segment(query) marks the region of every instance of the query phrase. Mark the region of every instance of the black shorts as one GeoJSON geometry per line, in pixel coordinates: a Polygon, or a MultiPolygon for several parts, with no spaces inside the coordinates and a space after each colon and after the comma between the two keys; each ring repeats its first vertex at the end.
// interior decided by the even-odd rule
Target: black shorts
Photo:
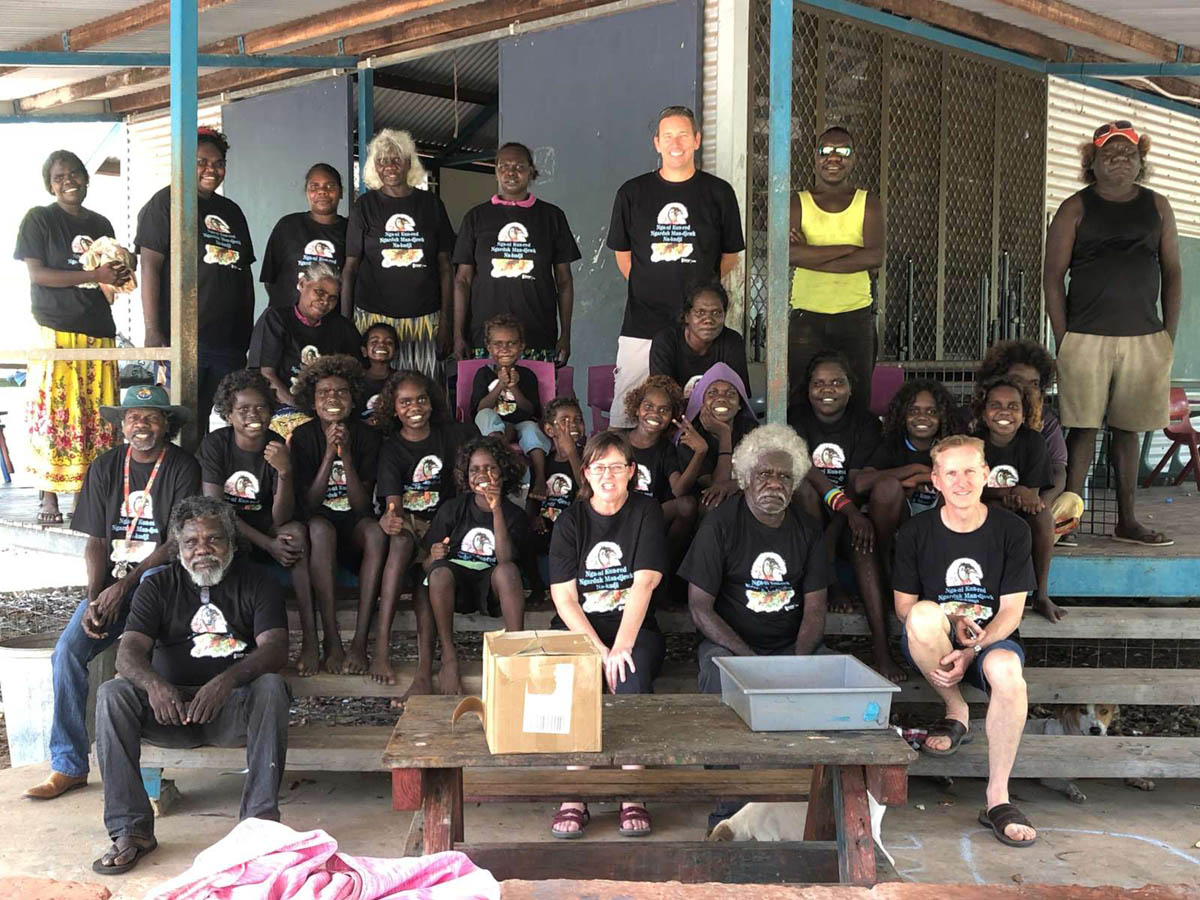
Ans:
{"type": "Polygon", "coordinates": [[[359,522],[370,517],[351,512],[338,513],[324,508],[312,513],[310,518],[322,518],[335,528],[337,545],[336,552],[339,565],[354,573],[358,572],[362,563],[362,554],[354,539],[354,532],[359,522]]]}
{"type": "Polygon", "coordinates": [[[453,575],[455,587],[455,612],[463,614],[482,614],[496,617],[501,614],[499,600],[492,588],[491,579],[495,567],[479,569],[457,564],[449,560],[443,559],[434,562],[429,571],[429,575],[441,568],[448,568],[453,575]]]}

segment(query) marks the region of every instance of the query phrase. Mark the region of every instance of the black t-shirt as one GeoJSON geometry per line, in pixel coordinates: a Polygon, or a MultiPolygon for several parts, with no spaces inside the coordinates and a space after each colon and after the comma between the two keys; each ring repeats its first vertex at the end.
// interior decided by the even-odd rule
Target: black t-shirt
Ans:
{"type": "Polygon", "coordinates": [[[754,651],[765,654],[774,653],[794,644],[802,622],[805,593],[826,589],[830,580],[819,528],[807,517],[789,507],[778,529],[762,524],[749,509],[741,492],[725,500],[717,509],[705,517],[680,568],[680,577],[716,598],[715,611],[754,651]]]}
{"type": "MultiPolygon", "coordinates": [[[[884,435],[864,466],[876,470],[885,470],[898,468],[912,464],[932,466],[930,450],[917,450],[904,435],[884,435]]],[[[932,485],[918,487],[908,496],[908,505],[911,513],[915,515],[932,509],[939,503],[940,496],[932,485]]]]}
{"type": "MultiPolygon", "coordinates": [[[[278,472],[266,461],[262,452],[248,451],[238,448],[233,427],[225,427],[210,433],[203,438],[197,450],[196,457],[200,465],[203,483],[222,486],[224,500],[232,505],[241,519],[250,527],[268,535],[273,525],[273,505],[278,485],[278,472]]],[[[284,439],[276,433],[268,431],[266,443],[275,442],[284,443],[284,439]]]]}
{"type": "MultiPolygon", "coordinates": [[[[718,460],[719,444],[718,438],[707,431],[697,416],[692,423],[699,435],[707,441],[708,449],[697,478],[713,474],[718,460]]],[[[743,437],[758,426],[758,422],[740,414],[733,422],[731,445],[735,449],[743,437]]],[[[677,445],[679,463],[681,470],[687,468],[694,454],[690,447],[681,441],[677,445]]]]}
{"type": "Polygon", "coordinates": [[[704,354],[696,354],[686,342],[683,324],[674,324],[663,329],[653,336],[650,352],[649,373],[669,376],[684,388],[685,395],[689,395],[696,382],[714,365],[719,362],[727,365],[741,378],[748,391],[750,385],[744,339],[740,333],[727,327],[723,329],[704,354]]]}
{"type": "Polygon", "coordinates": [[[913,517],[899,528],[896,536],[893,585],[896,590],[939,603],[947,615],[967,615],[981,626],[986,626],[1000,608],[1000,599],[1004,594],[1033,592],[1037,584],[1032,562],[1030,529],[1022,519],[1010,511],[996,507],[988,507],[987,519],[979,528],[969,533],[954,532],[944,525],[941,512],[913,517]]]}
{"type": "Polygon", "coordinates": [[[297,285],[300,272],[314,262],[325,262],[340,269],[344,267],[346,252],[347,219],[339,215],[333,224],[323,224],[314,220],[308,211],[284,215],[275,225],[270,235],[265,249],[260,272],[260,281],[266,285],[271,307],[287,308],[295,304],[297,296],[297,285]]]}
{"type": "MultiPolygon", "coordinates": [[[[327,444],[322,423],[316,418],[299,426],[292,432],[290,445],[298,500],[303,503],[323,460],[327,444]]],[[[375,482],[381,441],[379,433],[363,423],[356,416],[344,421],[349,432],[351,456],[360,479],[368,488],[375,482]]],[[[308,508],[310,514],[320,511],[324,513],[351,513],[351,509],[342,460],[335,458],[324,498],[320,510],[308,508]]]]}
{"type": "Polygon", "coordinates": [[[808,404],[804,403],[795,410],[789,423],[808,445],[814,467],[819,468],[833,486],[845,487],[849,471],[865,468],[880,443],[882,433],[879,419],[867,411],[849,405],[836,423],[828,424],[821,421],[813,412],[808,404]]]}
{"type": "MultiPolygon", "coordinates": [[[[232,354],[246,353],[253,323],[254,297],[251,265],[255,260],[250,230],[240,207],[231,200],[217,194],[198,198],[198,263],[197,278],[198,340],[202,347],[228,349],[232,354]]],[[[159,301],[159,323],[165,334],[170,334],[170,186],[157,192],[139,212],[135,243],[138,249],[151,249],[164,255],[161,271],[159,301]]]]}
{"type": "Polygon", "coordinates": [[[378,379],[373,378],[364,373],[363,385],[364,383],[363,394],[365,398],[362,416],[364,419],[368,418],[374,413],[378,399],[378,396],[389,376],[378,379]]]}
{"type": "MultiPolygon", "coordinates": [[[[531,420],[538,421],[541,417],[541,408],[538,381],[535,373],[525,366],[517,365],[518,387],[524,398],[532,404],[533,410],[528,412],[520,408],[513,399],[510,391],[502,392],[493,408],[506,423],[513,424],[531,420]]],[[[494,366],[490,363],[480,367],[477,371],[473,383],[471,401],[472,414],[478,413],[480,401],[494,388],[497,380],[494,366]]]]}
{"type": "Polygon", "coordinates": [[[540,502],[540,515],[551,527],[559,517],[575,500],[579,487],[576,483],[573,470],[569,462],[557,460],[551,453],[546,460],[546,498],[540,502]]]}
{"type": "Polygon", "coordinates": [[[313,327],[299,320],[294,305],[287,308],[271,306],[264,310],[254,328],[249,348],[248,363],[249,368],[270,367],[286,385],[298,375],[302,367],[322,356],[333,354],[346,354],[356,359],[361,355],[361,337],[356,328],[336,311],[331,311],[313,327]]]}
{"type": "Polygon", "coordinates": [[[619,188],[614,203],[606,245],[614,251],[628,251],[632,254],[622,335],[651,340],[659,330],[676,323],[689,285],[719,276],[721,254],[741,252],[745,247],[738,204],[731,184],[702,170],[689,179],[678,183],[666,181],[655,171],[630,179],[619,188]]]}
{"type": "Polygon", "coordinates": [[[238,556],[220,583],[208,588],[197,588],[179,561],[147,578],[135,591],[125,629],[154,639],[152,665],[156,672],[171,684],[183,687],[200,687],[256,649],[256,636],[273,629],[287,629],[287,622],[282,589],[275,581],[238,556]]]}
{"type": "MultiPolygon", "coordinates": [[[[462,561],[483,568],[494,567],[498,562],[495,549],[494,516],[492,512],[479,509],[474,492],[459,495],[441,504],[423,540],[423,544],[427,549],[449,537],[450,541],[445,559],[462,561]]],[[[514,560],[519,560],[528,541],[529,527],[524,511],[504,497],[501,502],[501,509],[512,547],[514,560]]]]}
{"type": "Polygon", "coordinates": [[[429,437],[421,441],[409,442],[396,431],[381,446],[378,468],[377,496],[385,503],[388,496],[401,496],[403,510],[430,521],[442,504],[456,494],[454,466],[458,448],[477,433],[472,426],[453,423],[431,424],[429,437]]]}
{"type": "Polygon", "coordinates": [[[986,430],[982,430],[976,435],[984,440],[986,461],[990,469],[987,486],[994,488],[1020,486],[1032,488],[1039,491],[1054,484],[1050,458],[1045,441],[1040,432],[1034,432],[1023,424],[1005,447],[993,446],[986,430]]]}
{"type": "Polygon", "coordinates": [[[633,453],[637,468],[636,476],[630,483],[631,490],[653,498],[661,503],[674,498],[670,483],[670,476],[681,471],[678,449],[670,439],[663,437],[654,445],[648,448],[633,447],[633,453]]]}
{"type": "Polygon", "coordinates": [[[363,194],[352,207],[347,228],[346,256],[359,258],[354,299],[357,308],[395,318],[414,318],[441,310],[441,293],[437,255],[453,251],[454,233],[442,201],[432,192],[415,188],[408,197],[392,198],[375,189],[363,194]]]}
{"type": "MultiPolygon", "coordinates": [[[[111,223],[103,216],[85,209],[77,217],[67,213],[56,202],[43,207],[32,207],[20,224],[14,256],[16,260],[39,259],[47,268],[78,271],[82,268],[79,259],[95,239],[104,236],[115,237],[111,223]]],[[[32,310],[35,321],[40,325],[54,330],[107,338],[115,337],[115,325],[109,304],[98,286],[46,287],[31,283],[32,310]]]]}
{"type": "MultiPolygon", "coordinates": [[[[576,582],[583,611],[591,619],[619,621],[636,571],[651,570],[665,574],[668,562],[664,536],[665,528],[660,505],[650,498],[631,492],[619,512],[610,516],[600,514],[586,501],[574,503],[557,518],[550,545],[549,572],[551,584],[576,582]]],[[[653,612],[648,612],[643,627],[658,630],[653,612]]]]}
{"type": "Polygon", "coordinates": [[[539,200],[527,207],[485,202],[470,209],[463,219],[453,253],[452,263],[475,265],[475,274],[471,288],[468,328],[469,339],[473,347],[484,347],[483,325],[490,317],[503,313],[513,314],[523,324],[526,347],[538,350],[550,350],[556,347],[558,298],[553,265],[578,260],[581,255],[563,211],[555,205],[539,200]]]}
{"type": "Polygon", "coordinates": [[[89,465],[72,517],[71,528],[90,536],[114,541],[112,558],[140,562],[167,538],[171,511],[182,498],[201,493],[201,469],[192,455],[169,443],[148,498],[144,490],[156,462],[141,463],[130,457],[130,492],[128,500],[124,499],[124,466],[128,447],[123,445],[107,451],[89,465]],[[135,512],[139,517],[131,539],[135,545],[124,549],[114,542],[124,542],[135,512]]]}

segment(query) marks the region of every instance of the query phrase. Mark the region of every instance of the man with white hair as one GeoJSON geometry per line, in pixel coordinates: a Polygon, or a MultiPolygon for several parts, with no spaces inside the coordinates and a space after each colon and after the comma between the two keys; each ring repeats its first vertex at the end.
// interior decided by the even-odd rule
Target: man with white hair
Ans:
{"type": "Polygon", "coordinates": [[[104,820],[113,846],[92,864],[95,872],[108,875],[126,872],[155,847],[152,809],[139,772],[141,740],[169,747],[247,746],[247,771],[239,817],[279,820],[278,793],[285,766],[290,693],[278,671],[287,663],[287,621],[280,587],[236,554],[237,519],[233,508],[221,499],[194,495],[180,502],[173,511],[170,532],[179,554],[176,562],[147,578],[135,592],[117,658],[118,677],[101,685],[96,699],[97,755],[105,791],[104,820]]]}

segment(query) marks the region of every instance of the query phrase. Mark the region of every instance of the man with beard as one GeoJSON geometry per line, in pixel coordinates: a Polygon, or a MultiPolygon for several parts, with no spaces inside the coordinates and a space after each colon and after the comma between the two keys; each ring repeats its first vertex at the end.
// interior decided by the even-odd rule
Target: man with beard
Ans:
{"type": "Polygon", "coordinates": [[[129,599],[144,573],[167,562],[166,537],[171,508],[183,498],[201,492],[201,470],[192,456],[169,442],[191,416],[186,408],[171,405],[163,387],[142,385],[127,389],[121,407],[100,407],[102,417],[122,430],[126,444],[112,448],[90,464],[73,513],[71,528],[88,536],[84,554],[88,591],[58,640],[52,658],[54,708],[50,743],[51,773],[44,781],[28,790],[25,796],[46,801],[87,783],[89,742],[86,725],[89,662],[118,638],[124,626],[129,599]]]}
{"type": "Polygon", "coordinates": [[[247,771],[239,817],[279,820],[278,793],[285,766],[290,693],[278,671],[286,664],[288,647],[286,614],[280,587],[236,555],[237,517],[232,507],[219,498],[192,496],[175,506],[169,535],[178,547],[178,560],[150,576],[136,591],[117,658],[118,677],[101,685],[97,697],[97,754],[105,791],[104,821],[113,845],[92,866],[98,874],[122,874],[155,848],[152,809],[139,772],[141,740],[169,747],[246,746],[247,771]]]}

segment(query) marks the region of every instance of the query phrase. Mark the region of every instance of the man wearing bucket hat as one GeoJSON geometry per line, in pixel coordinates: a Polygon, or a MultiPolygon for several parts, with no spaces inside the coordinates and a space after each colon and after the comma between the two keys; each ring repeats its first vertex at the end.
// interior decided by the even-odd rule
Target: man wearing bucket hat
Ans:
{"type": "Polygon", "coordinates": [[[1136,521],[1134,499],[1139,463],[1139,433],[1167,426],[1174,343],[1182,302],[1182,277],[1175,217],[1166,198],[1138,184],[1145,176],[1150,137],[1138,134],[1131,121],[1121,120],[1101,125],[1081,148],[1082,178],[1087,186],[1061,203],[1047,232],[1044,268],[1045,305],[1057,345],[1061,425],[1069,429],[1066,491],[1082,496],[1085,480],[1092,463],[1097,429],[1107,424],[1117,489],[1118,519],[1112,538],[1125,542],[1165,547],[1174,543],[1167,536],[1136,521]],[[1063,286],[1069,271],[1069,289],[1063,286]]]}
{"type": "Polygon", "coordinates": [[[122,432],[125,441],[97,458],[88,469],[72,518],[71,528],[89,536],[84,553],[87,576],[87,598],[79,605],[58,641],[52,657],[54,706],[50,745],[52,771],[48,778],[25,793],[33,799],[50,799],[87,783],[89,741],[86,728],[89,662],[117,639],[123,629],[130,597],[145,571],[168,562],[166,543],[171,510],[180,499],[201,492],[201,470],[192,456],[169,442],[192,416],[187,408],[171,405],[165,390],[160,386],[138,385],[126,390],[121,406],[102,406],[99,413],[122,432]]]}

